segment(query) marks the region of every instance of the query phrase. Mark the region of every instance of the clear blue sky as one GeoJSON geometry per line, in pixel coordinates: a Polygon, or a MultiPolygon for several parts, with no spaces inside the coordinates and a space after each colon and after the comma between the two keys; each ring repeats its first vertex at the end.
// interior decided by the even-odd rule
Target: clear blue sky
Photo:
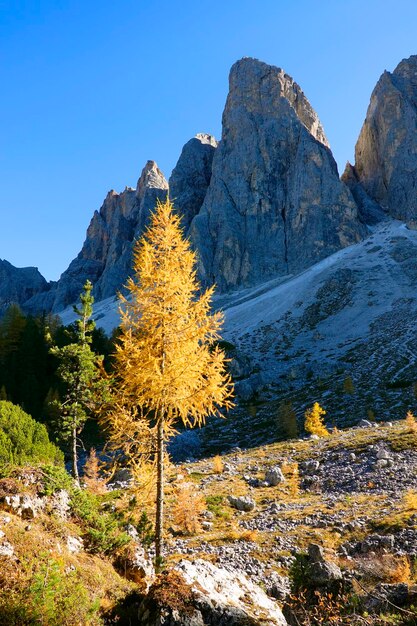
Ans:
{"type": "Polygon", "coordinates": [[[312,0],[133,0],[0,1],[0,71],[2,91],[0,102],[0,256],[17,266],[36,265],[48,279],[57,279],[81,248],[92,212],[100,207],[108,189],[122,190],[127,185],[134,186],[146,160],[155,159],[168,178],[184,143],[198,132],[210,132],[219,137],[229,69],[233,62],[243,56],[252,56],[285,69],[302,87],[322,121],[340,170],[353,158],[353,150],[374,85],[384,69],[392,70],[401,59],[417,53],[417,3],[413,0],[312,0]]]}

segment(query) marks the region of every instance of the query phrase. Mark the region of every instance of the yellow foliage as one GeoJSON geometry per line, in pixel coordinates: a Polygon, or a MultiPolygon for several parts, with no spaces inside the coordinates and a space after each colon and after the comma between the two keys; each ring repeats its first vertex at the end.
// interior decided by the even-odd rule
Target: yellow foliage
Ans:
{"type": "Polygon", "coordinates": [[[243,529],[236,526],[232,526],[226,533],[223,537],[224,540],[229,541],[246,541],[255,543],[259,541],[259,531],[256,529],[243,529]]]}
{"type": "Polygon", "coordinates": [[[417,491],[411,489],[407,491],[406,491],[403,496],[403,504],[406,511],[416,511],[417,509],[417,491]]]}
{"type": "Polygon", "coordinates": [[[188,535],[193,535],[201,531],[200,518],[206,507],[205,499],[196,486],[192,483],[181,483],[176,490],[176,502],[172,512],[174,523],[180,528],[182,532],[188,535]]]}
{"type": "Polygon", "coordinates": [[[214,473],[218,474],[222,474],[224,470],[224,465],[222,460],[220,456],[216,455],[213,459],[213,469],[214,473]]]}
{"type": "Polygon", "coordinates": [[[101,464],[97,455],[95,448],[92,447],[83,469],[83,481],[89,491],[96,494],[101,494],[107,491],[104,479],[100,475],[100,468],[101,464]]]}
{"type": "Polygon", "coordinates": [[[307,432],[313,435],[316,435],[320,437],[325,437],[329,435],[328,431],[324,424],[323,417],[327,412],[322,408],[318,402],[315,402],[312,408],[306,410],[305,415],[305,420],[304,427],[307,432]]]}
{"type": "Polygon", "coordinates": [[[411,575],[411,569],[410,562],[407,556],[399,555],[395,555],[390,553],[384,554],[377,553],[356,560],[356,566],[364,582],[373,581],[381,581],[392,584],[397,583],[405,583],[410,581],[411,575]]]}
{"type": "Polygon", "coordinates": [[[299,495],[300,487],[300,482],[299,467],[297,461],[289,465],[289,471],[287,475],[287,478],[290,494],[292,497],[296,497],[299,495]]]}
{"type": "Polygon", "coordinates": [[[411,568],[409,559],[405,556],[398,556],[393,566],[389,567],[389,582],[394,583],[405,583],[410,581],[411,573],[411,568]]]}
{"type": "Polygon", "coordinates": [[[124,446],[126,427],[134,449],[128,452],[133,455],[151,458],[157,423],[163,422],[164,440],[173,435],[178,421],[189,427],[201,425],[209,415],[221,415],[219,407],[231,408],[232,382],[226,371],[226,357],[216,344],[223,321],[222,313],[210,313],[213,287],[198,295],[200,287],[196,277],[196,256],[181,231],[179,217],[175,214],[171,201],[158,204],[148,229],[134,249],[134,277],[127,281],[128,296],[120,296],[121,332],[115,354],[115,368],[117,375],[117,405],[108,418],[116,445],[124,446]],[[144,441],[149,438],[151,442],[147,451],[144,441]]]}
{"type": "Polygon", "coordinates": [[[415,417],[411,411],[408,411],[405,418],[405,422],[407,429],[408,433],[413,433],[417,432],[417,422],[415,417]]]}
{"type": "Polygon", "coordinates": [[[159,568],[161,558],[164,488],[164,462],[166,441],[176,433],[176,428],[180,423],[191,428],[202,425],[208,416],[221,415],[220,409],[232,407],[232,381],[226,370],[227,359],[218,345],[223,318],[220,312],[212,313],[211,308],[214,286],[201,293],[196,274],[196,256],[181,230],[179,217],[174,211],[173,203],[168,199],[162,203],[158,202],[145,234],[135,245],[133,255],[133,275],[126,284],[127,296],[120,296],[121,330],[115,354],[115,388],[113,404],[103,421],[109,432],[110,447],[118,454],[121,450],[137,477],[141,475],[141,468],[153,463],[156,467],[156,522],[155,527],[156,561],[159,568]]]}

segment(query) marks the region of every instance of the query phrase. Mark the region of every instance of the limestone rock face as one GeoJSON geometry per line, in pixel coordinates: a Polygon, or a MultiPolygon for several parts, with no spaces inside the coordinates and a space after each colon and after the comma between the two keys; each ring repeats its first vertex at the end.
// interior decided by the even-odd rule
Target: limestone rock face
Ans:
{"type": "Polygon", "coordinates": [[[374,225],[386,219],[387,219],[387,214],[379,204],[369,196],[360,182],[355,167],[348,162],[346,165],[345,170],[341,178],[342,181],[348,186],[357,205],[360,218],[365,224],[374,225]]]}
{"type": "Polygon", "coordinates": [[[192,220],[199,211],[203,203],[211,178],[213,157],[218,144],[215,138],[208,134],[198,134],[186,143],[183,148],[181,154],[169,180],[170,196],[182,217],[182,226],[186,232],[192,220]]]}
{"type": "Polygon", "coordinates": [[[214,155],[211,181],[201,210],[191,224],[190,235],[201,259],[200,275],[205,284],[215,282],[222,291],[253,284],[271,277],[299,271],[341,248],[357,241],[364,235],[365,229],[359,220],[356,205],[349,190],[339,179],[337,168],[318,118],[299,86],[282,70],[250,58],[245,58],[232,65],[229,82],[230,87],[223,116],[222,139],[214,155]]]}
{"type": "Polygon", "coordinates": [[[5,260],[0,260],[0,315],[12,304],[22,305],[30,298],[35,295],[49,290],[49,285],[45,279],[35,267],[17,268],[5,260]]]}
{"type": "Polygon", "coordinates": [[[164,572],[140,605],[138,613],[139,623],[145,626],[225,626],[286,626],[287,623],[277,603],[270,599],[260,587],[250,581],[243,573],[227,571],[201,559],[193,561],[182,560],[176,566],[174,572],[164,572]],[[160,603],[160,597],[172,597],[172,606],[160,603]]]}
{"type": "Polygon", "coordinates": [[[372,94],[366,117],[355,148],[355,170],[358,178],[366,193],[392,216],[415,225],[417,221],[417,83],[417,55],[401,61],[393,73],[385,71],[380,78],[372,94]]]}
{"type": "Polygon", "coordinates": [[[41,296],[27,302],[27,308],[34,310],[51,310],[58,312],[76,301],[87,279],[94,283],[94,298],[98,301],[114,295],[123,286],[131,272],[133,243],[142,233],[148,221],[150,213],[154,208],[158,198],[162,200],[166,198],[168,191],[168,183],[154,161],[148,161],[142,172],[135,189],[128,187],[120,194],[112,190],[108,193],[100,210],[95,212],[88,228],[86,238],[81,251],[62,275],[54,290],[48,294],[48,300],[41,296]]]}

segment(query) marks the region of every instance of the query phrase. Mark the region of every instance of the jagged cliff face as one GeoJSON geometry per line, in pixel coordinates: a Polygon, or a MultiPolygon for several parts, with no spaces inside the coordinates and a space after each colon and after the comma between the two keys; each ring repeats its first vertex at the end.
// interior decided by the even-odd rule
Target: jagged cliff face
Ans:
{"type": "Polygon", "coordinates": [[[192,220],[199,212],[203,203],[211,178],[213,157],[218,144],[215,138],[208,134],[200,133],[186,143],[183,148],[181,154],[169,180],[169,193],[172,201],[182,216],[182,226],[186,232],[192,220]]]}
{"type": "Polygon", "coordinates": [[[132,269],[132,249],[134,241],[141,235],[148,221],[150,213],[154,208],[158,198],[164,201],[168,192],[168,183],[155,162],[148,161],[138,181],[136,189],[127,188],[120,194],[112,190],[108,193],[100,211],[95,212],[88,228],[86,239],[78,256],[71,263],[54,288],[47,293],[36,296],[26,303],[27,310],[52,310],[57,312],[76,301],[86,280],[89,279],[94,285],[94,294],[97,301],[111,296],[121,289],[132,269]]]}
{"type": "Polygon", "coordinates": [[[12,304],[17,304],[21,305],[36,294],[43,292],[49,287],[47,282],[35,267],[17,268],[10,264],[8,261],[0,259],[0,315],[12,304]]]}
{"type": "Polygon", "coordinates": [[[365,229],[358,219],[357,208],[349,190],[339,179],[337,168],[318,118],[299,86],[283,70],[246,57],[235,64],[230,73],[230,88],[223,116],[222,140],[214,155],[211,181],[201,210],[191,223],[190,234],[201,259],[201,277],[206,284],[216,282],[220,290],[225,291],[244,285],[255,284],[270,277],[299,271],[341,248],[357,241],[364,235],[365,229]]]}
{"type": "Polygon", "coordinates": [[[377,203],[393,217],[403,220],[414,226],[417,221],[417,56],[412,56],[399,64],[393,73],[384,72],[378,82],[372,94],[365,121],[355,148],[355,171],[358,180],[369,197],[377,203]]]}
{"type": "Polygon", "coordinates": [[[55,311],[62,309],[78,297],[86,278],[90,278],[94,285],[95,299],[100,300],[115,294],[123,285],[132,268],[132,249],[134,241],[141,235],[145,227],[158,199],[164,200],[168,192],[168,183],[155,162],[149,160],[144,168],[138,181],[136,189],[127,188],[120,195],[113,191],[109,192],[100,211],[95,213],[88,229],[86,240],[80,253],[61,277],[54,306],[55,311]]]}

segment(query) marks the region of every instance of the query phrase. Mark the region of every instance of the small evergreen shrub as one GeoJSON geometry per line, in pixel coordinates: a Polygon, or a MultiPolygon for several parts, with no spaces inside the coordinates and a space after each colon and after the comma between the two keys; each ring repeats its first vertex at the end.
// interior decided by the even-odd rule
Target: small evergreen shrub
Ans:
{"type": "Polygon", "coordinates": [[[136,525],[136,529],[138,533],[141,542],[144,546],[148,547],[152,544],[154,540],[153,523],[149,520],[147,512],[143,511],[137,524],[136,525]]]}
{"type": "Polygon", "coordinates": [[[41,494],[49,496],[60,490],[65,490],[71,493],[74,488],[74,479],[69,475],[64,466],[59,466],[47,465],[42,467],[43,481],[42,479],[43,486],[41,494]]]}
{"type": "Polygon", "coordinates": [[[120,529],[119,521],[113,513],[103,510],[102,503],[98,496],[87,491],[75,488],[71,494],[71,506],[74,513],[81,522],[84,528],[84,538],[86,541],[90,552],[110,555],[131,541],[130,537],[120,529]]]}
{"type": "Polygon", "coordinates": [[[46,427],[35,420],[18,406],[3,400],[0,404],[0,471],[9,465],[20,465],[40,463],[63,464],[63,454],[49,439],[46,427]]]}

